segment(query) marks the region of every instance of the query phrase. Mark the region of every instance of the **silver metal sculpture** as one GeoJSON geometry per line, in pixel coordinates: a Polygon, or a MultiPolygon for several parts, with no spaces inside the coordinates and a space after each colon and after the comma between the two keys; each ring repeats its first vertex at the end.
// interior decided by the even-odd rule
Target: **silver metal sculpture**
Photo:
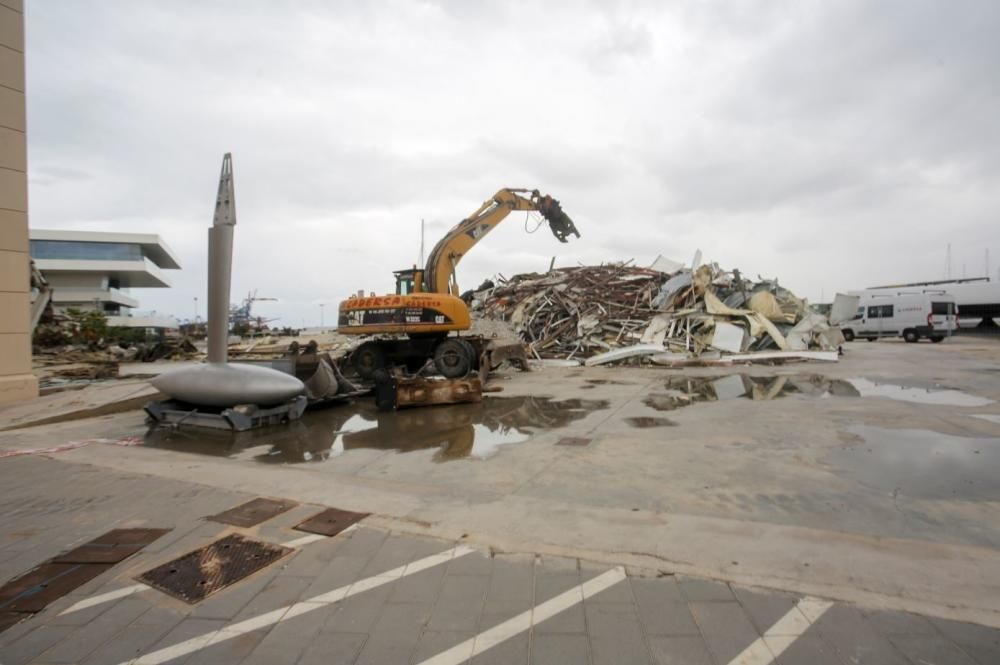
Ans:
{"type": "Polygon", "coordinates": [[[291,375],[271,368],[258,365],[227,363],[227,347],[232,260],[233,234],[236,221],[234,186],[231,155],[227,153],[223,159],[213,223],[209,230],[208,282],[208,351],[206,364],[178,369],[161,375],[151,380],[153,386],[171,398],[195,406],[228,407],[239,405],[273,405],[285,402],[303,393],[305,387],[302,381],[291,375]]]}

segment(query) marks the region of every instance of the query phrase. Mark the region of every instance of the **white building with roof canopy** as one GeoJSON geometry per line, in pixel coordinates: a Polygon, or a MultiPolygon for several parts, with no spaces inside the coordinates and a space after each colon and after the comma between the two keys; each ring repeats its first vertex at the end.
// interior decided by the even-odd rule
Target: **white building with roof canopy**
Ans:
{"type": "Polygon", "coordinates": [[[84,310],[98,309],[104,312],[110,326],[170,329],[178,328],[177,319],[171,316],[138,315],[133,311],[140,306],[131,289],[167,288],[172,285],[163,271],[180,269],[180,264],[172,251],[157,234],[152,234],[31,229],[29,233],[31,258],[52,289],[52,305],[57,314],[69,308],[84,310]]]}

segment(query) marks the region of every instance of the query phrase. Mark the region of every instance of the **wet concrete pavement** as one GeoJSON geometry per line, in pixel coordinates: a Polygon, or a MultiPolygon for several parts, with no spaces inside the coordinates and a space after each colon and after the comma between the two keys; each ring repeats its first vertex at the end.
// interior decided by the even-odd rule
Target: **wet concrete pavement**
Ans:
{"type": "Polygon", "coordinates": [[[987,665],[1000,660],[1000,629],[677,575],[658,569],[625,568],[568,557],[498,552],[453,541],[407,535],[362,523],[341,535],[304,540],[292,527],[323,507],[302,504],[250,528],[227,527],[203,518],[243,502],[253,495],[27,456],[4,461],[8,509],[0,519],[0,563],[7,574],[66,550],[109,529],[127,526],[152,526],[171,530],[144,550],[0,634],[0,661],[8,665],[59,663],[106,665],[129,663],[404,664],[443,665],[449,663],[629,664],[707,664],[851,665],[857,663],[987,665]],[[285,543],[295,550],[288,558],[197,603],[186,603],[136,582],[141,573],[233,532],[262,542],[285,543]],[[50,490],[56,482],[64,490],[58,497],[50,490]]]}
{"type": "Polygon", "coordinates": [[[938,345],[852,344],[841,363],[758,367],[740,371],[583,368],[510,375],[496,382],[505,389],[474,410],[429,409],[381,416],[364,404],[311,413],[302,426],[233,436],[148,433],[138,413],[0,434],[0,449],[29,449],[92,437],[143,436],[145,445],[130,447],[97,444],[54,454],[66,466],[145,474],[159,482],[193,483],[226,492],[250,492],[374,513],[368,526],[533,556],[556,557],[719,580],[925,615],[1000,626],[1000,528],[996,519],[998,430],[1000,345],[949,343],[938,345]],[[582,446],[555,445],[569,437],[590,441],[582,446]]]}

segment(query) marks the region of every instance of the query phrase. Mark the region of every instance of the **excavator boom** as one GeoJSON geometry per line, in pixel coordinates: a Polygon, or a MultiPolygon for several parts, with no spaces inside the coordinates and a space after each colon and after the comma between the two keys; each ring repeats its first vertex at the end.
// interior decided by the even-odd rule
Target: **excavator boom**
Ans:
{"type": "Polygon", "coordinates": [[[558,201],[547,195],[542,195],[536,190],[503,188],[477,210],[450,230],[435,246],[428,257],[423,276],[423,290],[427,292],[458,295],[458,288],[454,278],[455,268],[462,257],[486,235],[502,222],[512,211],[538,211],[548,223],[553,235],[561,242],[566,242],[569,235],[580,235],[571,219],[562,209],[558,201]]]}

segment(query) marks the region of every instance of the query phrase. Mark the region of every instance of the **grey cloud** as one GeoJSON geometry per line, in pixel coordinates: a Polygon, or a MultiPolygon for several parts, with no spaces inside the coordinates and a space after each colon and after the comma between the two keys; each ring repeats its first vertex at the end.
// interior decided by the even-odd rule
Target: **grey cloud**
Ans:
{"type": "Polygon", "coordinates": [[[283,298],[274,310],[293,321],[317,321],[316,301],[336,299],[357,288],[389,289],[391,270],[414,262],[420,218],[428,221],[428,244],[501,186],[539,187],[560,199],[584,235],[571,246],[523,233],[522,219],[513,219],[461,263],[460,280],[466,286],[494,273],[542,269],[554,253],[562,263],[634,258],[642,264],[661,252],[685,261],[700,246],[708,257],[771,275],[809,296],[881,281],[940,277],[944,242],[967,243],[970,265],[997,236],[1000,106],[1000,6],[986,0],[955,5],[929,2],[553,2],[307,2],[284,6],[256,3],[51,2],[27,6],[30,200],[33,226],[143,230],[159,233],[184,256],[174,290],[139,294],[145,305],[185,315],[204,288],[204,243],[221,155],[234,152],[239,217],[234,294],[261,287],[283,298]],[[887,258],[881,247],[902,239],[906,252],[887,258]]]}

